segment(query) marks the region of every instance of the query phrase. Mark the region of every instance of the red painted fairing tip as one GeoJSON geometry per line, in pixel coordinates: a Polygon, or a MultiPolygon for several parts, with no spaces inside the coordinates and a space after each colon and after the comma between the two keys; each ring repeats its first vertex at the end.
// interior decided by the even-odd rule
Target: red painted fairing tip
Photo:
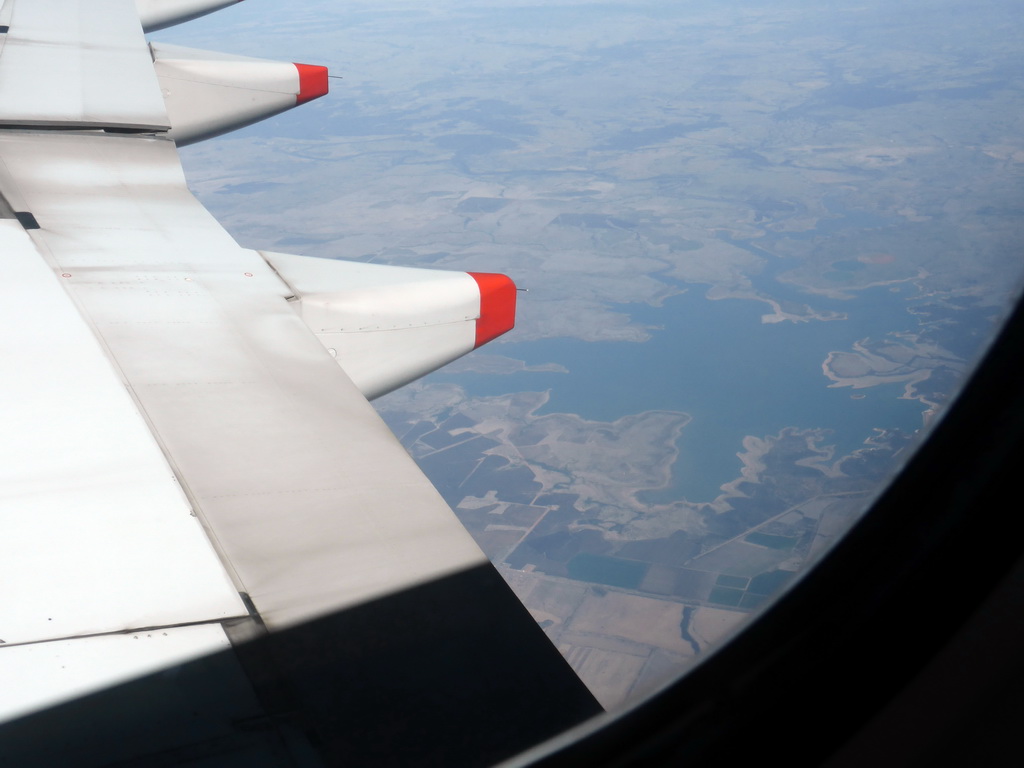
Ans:
{"type": "Polygon", "coordinates": [[[294,65],[298,71],[300,84],[299,91],[296,97],[296,104],[302,104],[327,94],[329,89],[328,68],[321,66],[294,63],[294,65]]]}
{"type": "Polygon", "coordinates": [[[517,295],[516,286],[510,278],[502,274],[488,273],[467,273],[477,282],[480,293],[480,316],[476,322],[476,330],[475,349],[512,329],[515,323],[516,299],[517,295]]]}

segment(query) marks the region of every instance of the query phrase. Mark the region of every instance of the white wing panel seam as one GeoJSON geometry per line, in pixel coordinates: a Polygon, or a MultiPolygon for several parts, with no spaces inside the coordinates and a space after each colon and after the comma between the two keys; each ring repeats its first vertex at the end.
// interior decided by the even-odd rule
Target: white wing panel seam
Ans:
{"type": "Polygon", "coordinates": [[[230,645],[222,626],[217,622],[116,635],[108,635],[10,647],[0,646],[0,678],[5,682],[0,688],[0,722],[83,696],[118,683],[227,649],[230,645]]]}

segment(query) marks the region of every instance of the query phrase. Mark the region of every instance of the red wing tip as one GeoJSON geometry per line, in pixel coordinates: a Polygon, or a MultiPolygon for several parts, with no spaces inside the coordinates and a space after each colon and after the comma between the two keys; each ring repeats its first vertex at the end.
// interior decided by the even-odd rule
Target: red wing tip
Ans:
{"type": "Polygon", "coordinates": [[[474,349],[509,331],[514,327],[515,321],[517,291],[514,283],[507,275],[492,273],[467,273],[476,281],[480,292],[480,315],[476,322],[476,336],[474,349]]]}
{"type": "Polygon", "coordinates": [[[299,75],[299,91],[296,97],[296,104],[302,104],[328,94],[329,88],[328,67],[294,63],[299,75]]]}

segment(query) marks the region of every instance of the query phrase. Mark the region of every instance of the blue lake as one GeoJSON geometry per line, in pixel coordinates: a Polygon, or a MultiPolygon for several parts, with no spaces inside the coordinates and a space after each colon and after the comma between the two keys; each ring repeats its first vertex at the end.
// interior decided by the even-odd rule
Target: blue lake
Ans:
{"type": "MultiPolygon", "coordinates": [[[[596,343],[563,339],[501,344],[493,351],[534,364],[557,362],[569,368],[569,374],[527,372],[500,376],[476,374],[434,374],[435,380],[456,381],[475,397],[522,391],[550,391],[550,399],[542,412],[575,413],[588,420],[607,421],[649,410],[682,411],[693,416],[678,443],[680,453],[670,490],[644,497],[663,501],[680,497],[696,502],[714,499],[721,485],[738,477],[743,437],[774,435],[786,427],[831,429],[829,441],[841,455],[860,448],[875,428],[898,429],[911,433],[922,426],[923,406],[917,401],[899,400],[903,385],[888,385],[863,389],[831,388],[820,367],[830,351],[850,349],[853,343],[866,337],[879,338],[889,332],[915,329],[918,321],[906,311],[910,289],[872,288],[847,301],[810,299],[817,309],[838,309],[849,314],[849,320],[825,322],[762,324],[767,305],[749,300],[706,300],[703,286],[690,286],[690,290],[658,307],[620,306],[640,323],[659,327],[647,343],[596,343]]],[[[779,284],[773,282],[772,293],[779,294],[779,284]]]]}

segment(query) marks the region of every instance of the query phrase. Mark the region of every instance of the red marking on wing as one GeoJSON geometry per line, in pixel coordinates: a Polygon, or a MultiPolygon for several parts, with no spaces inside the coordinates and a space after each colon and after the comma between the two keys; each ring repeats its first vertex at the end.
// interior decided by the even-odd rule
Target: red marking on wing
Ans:
{"type": "Polygon", "coordinates": [[[327,94],[329,90],[328,68],[322,66],[294,63],[298,72],[300,85],[299,92],[296,97],[296,104],[302,104],[327,94]]]}
{"type": "Polygon", "coordinates": [[[480,316],[476,322],[476,330],[475,349],[514,328],[517,295],[516,286],[510,278],[502,274],[488,273],[467,273],[477,282],[480,293],[480,316]]]}

